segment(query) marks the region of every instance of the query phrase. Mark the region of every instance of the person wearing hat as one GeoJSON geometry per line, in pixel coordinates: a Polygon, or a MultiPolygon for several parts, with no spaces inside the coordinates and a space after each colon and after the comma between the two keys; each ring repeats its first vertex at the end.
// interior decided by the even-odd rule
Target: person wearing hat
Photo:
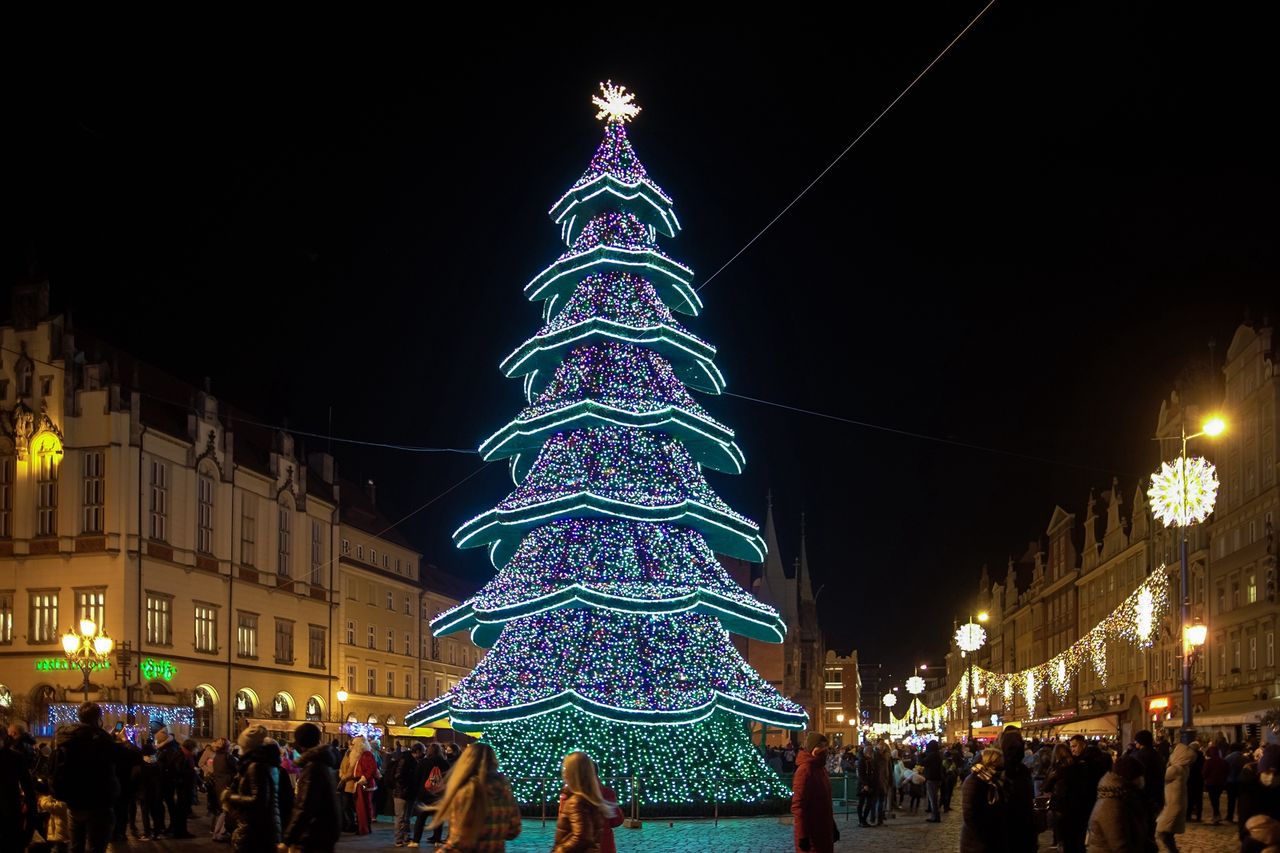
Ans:
{"type": "Polygon", "coordinates": [[[293,791],[281,768],[281,751],[278,744],[268,737],[266,727],[255,725],[245,729],[237,740],[243,755],[243,769],[223,798],[225,807],[237,821],[232,836],[233,849],[239,853],[273,853],[282,840],[284,823],[290,818],[293,805],[293,791]]]}
{"type": "Polygon", "coordinates": [[[1139,851],[1152,848],[1152,839],[1149,830],[1149,802],[1143,793],[1145,766],[1132,756],[1125,756],[1117,761],[1112,770],[1105,773],[1098,785],[1096,802],[1089,820],[1088,850],[1092,853],[1119,853],[1123,851],[1139,851]]]}
{"type": "Polygon", "coordinates": [[[1185,832],[1188,806],[1188,781],[1189,773],[1198,753],[1186,744],[1178,743],[1173,749],[1167,765],[1164,780],[1164,803],[1156,822],[1157,837],[1169,853],[1177,853],[1178,849],[1174,836],[1185,832]]]}
{"type": "Polygon", "coordinates": [[[1238,831],[1241,842],[1241,853],[1255,853],[1269,849],[1268,842],[1273,835],[1280,839],[1280,781],[1280,745],[1270,744],[1263,748],[1256,764],[1248,764],[1241,771],[1239,787],[1239,818],[1238,831]]]}
{"type": "Polygon", "coordinates": [[[812,731],[806,736],[804,748],[796,755],[796,772],[794,777],[791,810],[794,817],[794,833],[796,849],[805,853],[832,853],[835,841],[840,837],[834,820],[831,786],[825,768],[828,741],[826,735],[812,731]]]}
{"type": "Polygon", "coordinates": [[[188,831],[187,822],[190,813],[194,783],[194,768],[177,741],[169,731],[163,719],[150,720],[149,728],[156,745],[156,763],[160,769],[160,794],[169,816],[167,834],[176,839],[187,839],[196,837],[188,831]]]}

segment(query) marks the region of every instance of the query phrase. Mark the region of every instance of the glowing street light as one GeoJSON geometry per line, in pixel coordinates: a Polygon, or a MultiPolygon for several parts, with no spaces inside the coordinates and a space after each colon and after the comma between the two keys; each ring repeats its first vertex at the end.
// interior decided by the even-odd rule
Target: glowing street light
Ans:
{"type": "Polygon", "coordinates": [[[90,682],[90,673],[95,669],[106,665],[114,646],[114,641],[91,620],[86,618],[79,620],[78,628],[69,629],[61,638],[61,644],[69,663],[83,672],[82,690],[84,694],[84,701],[88,702],[90,682]]]}
{"type": "Polygon", "coordinates": [[[1182,675],[1182,703],[1183,707],[1182,742],[1187,744],[1193,739],[1192,670],[1193,649],[1204,643],[1207,628],[1191,624],[1190,607],[1188,547],[1187,527],[1205,520],[1214,509],[1219,483],[1215,468],[1209,461],[1199,457],[1187,458],[1187,442],[1201,436],[1217,437],[1225,431],[1226,425],[1222,417],[1214,416],[1204,422],[1200,431],[1190,435],[1186,434],[1185,419],[1181,431],[1181,448],[1179,456],[1173,463],[1162,462],[1161,470],[1152,476],[1148,494],[1153,512],[1165,526],[1181,528],[1180,577],[1182,604],[1180,614],[1184,643],[1182,675]],[[1199,643],[1192,643],[1193,631],[1199,638],[1199,643]]]}
{"type": "Polygon", "coordinates": [[[340,725],[346,723],[345,704],[349,695],[345,689],[339,689],[336,693],[336,697],[339,702],[341,707],[340,716],[340,725]]]}

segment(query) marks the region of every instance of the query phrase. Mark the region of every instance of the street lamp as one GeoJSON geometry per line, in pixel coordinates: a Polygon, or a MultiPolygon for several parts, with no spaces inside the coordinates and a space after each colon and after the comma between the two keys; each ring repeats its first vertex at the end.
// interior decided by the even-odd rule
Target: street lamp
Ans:
{"type": "Polygon", "coordinates": [[[1219,483],[1214,466],[1202,457],[1187,458],[1187,441],[1202,436],[1216,437],[1227,428],[1222,418],[1215,416],[1204,422],[1200,432],[1188,435],[1185,430],[1185,417],[1181,432],[1180,455],[1173,463],[1162,463],[1161,471],[1152,476],[1148,494],[1153,512],[1166,527],[1179,527],[1181,531],[1180,552],[1180,579],[1182,600],[1180,614],[1184,644],[1182,675],[1182,707],[1183,713],[1181,741],[1189,744],[1194,738],[1192,696],[1192,645],[1193,631],[1202,645],[1208,630],[1204,626],[1192,626],[1190,612],[1190,590],[1187,528],[1203,521],[1213,511],[1219,483]]]}
{"type": "MultiPolygon", "coordinates": [[[[968,660],[968,669],[966,689],[967,695],[966,701],[969,721],[968,732],[971,745],[973,740],[973,654],[982,647],[986,640],[986,633],[984,628],[979,624],[971,620],[957,629],[955,637],[957,645],[965,654],[968,660]]],[[[978,622],[987,622],[988,615],[985,611],[977,615],[978,622]]]]}
{"type": "Polygon", "coordinates": [[[339,689],[336,693],[336,697],[340,704],[341,708],[339,726],[346,724],[345,705],[349,695],[345,689],[339,689]]]}
{"type": "Polygon", "coordinates": [[[78,628],[69,629],[61,638],[61,643],[69,663],[83,672],[82,688],[85,702],[89,701],[90,674],[94,669],[106,666],[110,655],[114,647],[114,642],[105,632],[101,631],[93,620],[85,618],[79,621],[78,628]]]}

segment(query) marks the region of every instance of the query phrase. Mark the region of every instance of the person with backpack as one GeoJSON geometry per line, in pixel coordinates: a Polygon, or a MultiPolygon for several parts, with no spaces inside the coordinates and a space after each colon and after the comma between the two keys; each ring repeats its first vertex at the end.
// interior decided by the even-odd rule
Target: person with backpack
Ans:
{"type": "MultiPolygon", "coordinates": [[[[406,846],[414,848],[419,847],[425,824],[431,816],[430,809],[437,804],[445,789],[445,775],[449,769],[449,764],[439,743],[433,742],[427,746],[425,756],[417,762],[415,767],[416,819],[412,840],[406,846]]],[[[429,841],[433,845],[441,842],[444,829],[443,824],[435,826],[429,841]]]]}
{"type": "Polygon", "coordinates": [[[409,751],[399,751],[394,763],[393,788],[392,792],[395,818],[395,846],[404,848],[410,839],[410,811],[417,800],[417,765],[425,753],[421,744],[415,742],[409,751]]]}
{"type": "Polygon", "coordinates": [[[53,765],[52,795],[66,804],[70,815],[72,848],[75,853],[104,853],[111,838],[115,816],[114,807],[119,794],[119,785],[115,770],[117,749],[113,737],[101,728],[101,707],[95,703],[85,701],[78,710],[79,725],[61,727],[57,733],[53,765]]]}

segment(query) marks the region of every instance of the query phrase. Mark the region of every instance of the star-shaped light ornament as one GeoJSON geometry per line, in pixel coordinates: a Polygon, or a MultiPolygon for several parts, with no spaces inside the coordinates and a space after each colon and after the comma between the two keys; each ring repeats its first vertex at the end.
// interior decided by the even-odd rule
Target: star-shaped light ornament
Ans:
{"type": "Polygon", "coordinates": [[[1202,522],[1213,510],[1219,485],[1215,467],[1202,457],[1180,458],[1171,463],[1163,462],[1161,471],[1153,475],[1148,495],[1152,511],[1166,527],[1176,526],[1183,527],[1202,522]]]}
{"type": "Polygon", "coordinates": [[[625,86],[615,85],[611,80],[600,84],[601,95],[592,96],[592,102],[598,109],[596,116],[598,120],[602,119],[608,122],[618,122],[625,123],[634,118],[642,109],[634,102],[634,94],[627,92],[625,86]]]}

